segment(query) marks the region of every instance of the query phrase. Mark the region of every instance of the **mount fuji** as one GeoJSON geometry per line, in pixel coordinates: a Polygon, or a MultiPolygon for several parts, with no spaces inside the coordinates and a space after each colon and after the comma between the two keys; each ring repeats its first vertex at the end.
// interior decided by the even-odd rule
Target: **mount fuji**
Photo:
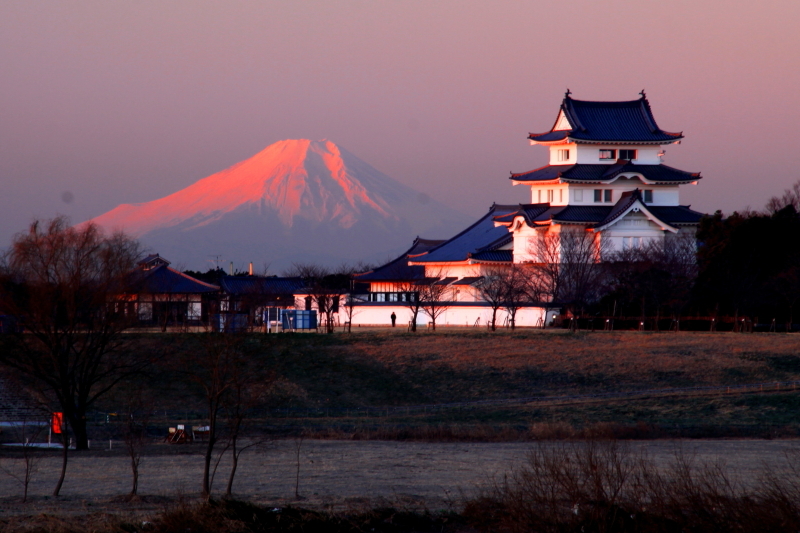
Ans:
{"type": "Polygon", "coordinates": [[[163,198],[139,204],[123,204],[91,220],[107,230],[121,230],[140,239],[144,245],[182,267],[203,270],[212,265],[215,257],[225,265],[232,261],[239,269],[251,262],[258,266],[269,264],[272,272],[286,268],[293,262],[312,262],[330,266],[361,261],[380,261],[406,248],[417,235],[432,238],[447,238],[469,223],[468,217],[391,178],[330,141],[301,140],[281,140],[247,159],[163,198]]]}

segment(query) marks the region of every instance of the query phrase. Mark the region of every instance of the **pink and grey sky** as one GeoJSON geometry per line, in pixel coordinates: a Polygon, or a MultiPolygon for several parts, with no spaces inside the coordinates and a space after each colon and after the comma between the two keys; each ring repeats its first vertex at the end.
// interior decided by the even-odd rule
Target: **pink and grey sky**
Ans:
{"type": "Polygon", "coordinates": [[[526,133],[550,129],[566,88],[579,100],[631,100],[644,88],[662,129],[685,132],[684,144],[667,147],[666,164],[704,174],[699,186],[686,186],[682,201],[701,211],[757,208],[800,178],[800,1],[784,0],[762,2],[677,0],[666,2],[575,0],[571,2],[450,0],[254,2],[155,1],[141,2],[10,0],[0,5],[0,248],[35,216],[68,215],[77,223],[123,204],[160,198],[250,156],[274,142],[289,138],[330,139],[396,179],[476,217],[492,203],[527,202],[528,188],[510,186],[508,175],[546,164],[546,148],[528,146],[526,133]]]}

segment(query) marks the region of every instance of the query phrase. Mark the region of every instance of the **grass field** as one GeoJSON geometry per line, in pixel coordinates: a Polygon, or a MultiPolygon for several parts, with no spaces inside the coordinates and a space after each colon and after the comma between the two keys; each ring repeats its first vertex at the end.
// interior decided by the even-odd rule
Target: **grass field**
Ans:
{"type": "MultiPolygon", "coordinates": [[[[415,333],[387,329],[328,334],[251,335],[248,339],[255,363],[274,370],[280,379],[269,408],[260,412],[263,425],[306,428],[329,437],[390,438],[442,438],[509,439],[574,435],[576,428],[621,426],[638,428],[639,437],[739,435],[748,436],[795,435],[800,427],[798,386],[773,384],[800,381],[800,336],[782,334],[583,332],[527,330],[490,332],[460,329],[415,333]],[[676,390],[694,387],[718,387],[713,391],[676,390]],[[744,384],[767,384],[742,391],[736,388],[744,384]],[[627,396],[632,391],[664,391],[627,396]]],[[[172,419],[202,417],[200,405],[180,384],[155,375],[143,384],[153,388],[154,405],[172,419]]],[[[149,342],[173,342],[183,350],[202,350],[197,336],[155,336],[149,342]]],[[[113,397],[101,408],[114,411],[113,397]]]]}

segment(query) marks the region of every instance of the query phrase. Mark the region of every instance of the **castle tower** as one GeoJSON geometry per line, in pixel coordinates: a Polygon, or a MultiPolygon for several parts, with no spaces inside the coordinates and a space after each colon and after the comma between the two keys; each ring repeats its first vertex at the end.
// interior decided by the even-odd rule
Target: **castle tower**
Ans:
{"type": "Polygon", "coordinates": [[[684,134],[664,131],[658,127],[644,92],[638,100],[613,102],[575,100],[567,91],[552,129],[543,133],[530,133],[530,144],[548,146],[550,153],[550,163],[542,168],[510,175],[514,185],[528,185],[531,189],[531,203],[522,205],[518,211],[494,218],[496,224],[507,226],[514,237],[514,262],[541,262],[546,259],[537,256],[538,243],[547,234],[569,230],[587,232],[593,235],[598,244],[603,240],[603,253],[644,246],[649,242],[694,232],[702,214],[680,204],[680,186],[699,181],[700,174],[676,169],[663,164],[664,145],[681,143],[684,134]]]}

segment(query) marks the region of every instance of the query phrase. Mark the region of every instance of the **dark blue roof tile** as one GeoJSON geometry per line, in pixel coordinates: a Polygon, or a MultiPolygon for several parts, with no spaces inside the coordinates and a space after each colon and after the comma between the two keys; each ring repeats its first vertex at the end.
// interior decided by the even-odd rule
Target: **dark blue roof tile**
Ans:
{"type": "Polygon", "coordinates": [[[423,254],[446,241],[440,240],[421,239],[417,237],[409,250],[405,252],[397,258],[390,262],[371,271],[355,275],[354,279],[359,282],[380,281],[395,281],[420,279],[424,278],[424,266],[418,266],[408,265],[409,256],[411,256],[423,254]]]}
{"type": "Polygon", "coordinates": [[[559,212],[552,214],[552,220],[556,222],[569,223],[585,223],[589,224],[598,223],[608,216],[612,208],[611,206],[586,206],[575,205],[562,207],[559,212]]]}
{"type": "Polygon", "coordinates": [[[662,183],[683,183],[695,181],[701,179],[700,173],[693,173],[673,168],[663,164],[655,165],[637,165],[630,162],[619,161],[612,164],[585,164],[563,165],[550,165],[526,172],[511,175],[510,179],[519,182],[527,182],[548,181],[559,179],[569,182],[608,182],[625,173],[639,173],[649,182],[662,183]]]}
{"type": "Polygon", "coordinates": [[[623,192],[616,204],[613,206],[604,219],[597,224],[599,226],[603,226],[610,223],[623,214],[637,201],[643,204],[644,203],[638,188],[633,191],[629,191],[623,192]]]}
{"type": "Polygon", "coordinates": [[[452,285],[459,286],[466,286],[473,285],[485,278],[482,275],[477,277],[464,277],[452,283],[452,285]]]}
{"type": "Polygon", "coordinates": [[[492,250],[490,251],[483,251],[471,255],[469,259],[482,262],[505,262],[509,263],[513,261],[513,250],[492,250]]]}
{"type": "Polygon", "coordinates": [[[171,268],[164,263],[149,270],[136,269],[131,275],[127,290],[131,293],[162,294],[198,294],[220,292],[219,286],[203,282],[171,268]]]}
{"type": "Polygon", "coordinates": [[[480,250],[490,246],[507,237],[509,232],[505,226],[495,226],[494,221],[495,217],[519,210],[519,205],[495,205],[491,207],[488,213],[472,225],[457,235],[421,256],[408,258],[414,263],[459,262],[468,260],[470,254],[476,253],[480,250]]]}
{"type": "Polygon", "coordinates": [[[305,286],[303,279],[292,277],[288,278],[284,277],[265,277],[251,276],[245,277],[231,276],[227,276],[221,279],[221,287],[227,294],[238,295],[257,294],[264,295],[294,294],[300,292],[305,286]]]}
{"type": "Polygon", "coordinates": [[[683,134],[663,131],[657,125],[648,101],[643,95],[639,100],[615,102],[602,102],[575,100],[566,95],[560,107],[573,127],[571,130],[561,130],[529,135],[530,139],[537,142],[553,142],[567,138],[580,142],[643,143],[672,143],[683,138],[683,134]]]}
{"type": "Polygon", "coordinates": [[[647,208],[654,216],[672,225],[679,224],[694,224],[699,223],[704,214],[693,210],[686,206],[649,206],[648,204],[647,208]]]}

